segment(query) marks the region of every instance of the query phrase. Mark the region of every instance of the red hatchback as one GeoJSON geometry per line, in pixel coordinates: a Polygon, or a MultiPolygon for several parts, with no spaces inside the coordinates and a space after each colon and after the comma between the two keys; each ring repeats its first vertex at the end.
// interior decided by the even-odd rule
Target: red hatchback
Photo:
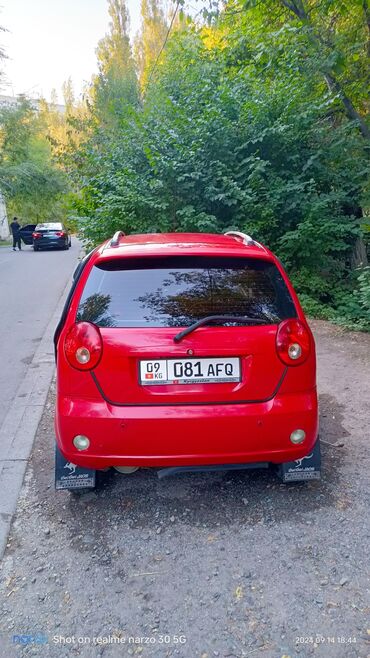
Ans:
{"type": "Polygon", "coordinates": [[[56,436],[59,450],[69,463],[93,469],[155,467],[242,466],[292,463],[300,466],[318,447],[318,413],[314,340],[294,290],[278,259],[265,247],[243,233],[125,235],[120,232],[84,258],[75,272],[74,283],[56,333],[57,374],[56,436]]]}

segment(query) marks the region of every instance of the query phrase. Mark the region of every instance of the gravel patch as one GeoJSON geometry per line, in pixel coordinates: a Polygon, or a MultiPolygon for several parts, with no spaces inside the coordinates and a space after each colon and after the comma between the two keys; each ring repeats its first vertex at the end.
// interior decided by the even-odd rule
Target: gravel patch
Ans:
{"type": "Polygon", "coordinates": [[[53,491],[53,387],[42,417],[0,573],[0,656],[97,657],[135,656],[197,658],[225,657],[298,658],[368,658],[370,651],[368,552],[370,530],[368,516],[370,396],[370,335],[345,332],[325,322],[313,322],[318,348],[323,481],[283,486],[271,471],[189,474],[158,480],[156,472],[145,468],[127,477],[111,471],[101,476],[95,492],[75,494],[53,491]]]}

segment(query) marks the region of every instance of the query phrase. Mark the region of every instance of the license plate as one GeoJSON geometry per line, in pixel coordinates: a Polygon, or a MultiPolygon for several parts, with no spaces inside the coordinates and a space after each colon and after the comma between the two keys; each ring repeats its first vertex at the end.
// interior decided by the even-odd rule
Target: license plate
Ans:
{"type": "Polygon", "coordinates": [[[144,385],[177,384],[210,383],[217,383],[240,382],[240,358],[209,358],[145,360],[140,361],[140,383],[144,385]]]}

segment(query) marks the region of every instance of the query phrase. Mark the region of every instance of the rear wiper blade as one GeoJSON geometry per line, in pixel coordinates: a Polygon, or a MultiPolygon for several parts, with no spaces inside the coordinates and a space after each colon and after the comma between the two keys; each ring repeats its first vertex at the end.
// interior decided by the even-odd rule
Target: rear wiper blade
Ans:
{"type": "Polygon", "coordinates": [[[213,322],[234,322],[246,324],[265,324],[266,320],[245,316],[219,315],[212,315],[203,318],[195,322],[185,329],[176,335],[173,340],[176,343],[180,342],[184,337],[198,328],[205,325],[210,324],[213,322]]]}

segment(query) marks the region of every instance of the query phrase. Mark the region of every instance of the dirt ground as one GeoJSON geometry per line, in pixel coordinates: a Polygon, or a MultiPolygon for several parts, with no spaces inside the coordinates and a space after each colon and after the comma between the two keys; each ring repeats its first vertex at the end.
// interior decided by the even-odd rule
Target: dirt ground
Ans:
{"type": "Polygon", "coordinates": [[[223,657],[282,658],[365,658],[370,655],[369,590],[369,519],[370,335],[346,332],[325,322],[313,322],[318,354],[323,476],[320,482],[283,486],[272,472],[254,471],[181,475],[159,481],[154,471],[143,469],[130,477],[108,472],[97,490],[77,496],[53,490],[53,390],[45,407],[0,574],[0,657],[20,656],[110,658],[125,656],[200,658],[223,657]]]}

